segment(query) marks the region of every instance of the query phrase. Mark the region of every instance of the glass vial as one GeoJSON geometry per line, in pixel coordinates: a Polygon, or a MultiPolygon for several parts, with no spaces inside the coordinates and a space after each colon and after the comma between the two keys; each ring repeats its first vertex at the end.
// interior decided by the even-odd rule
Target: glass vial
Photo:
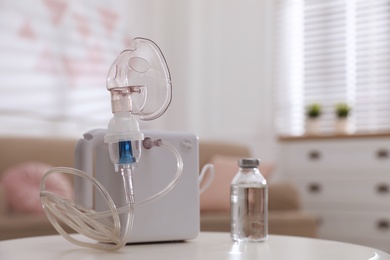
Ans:
{"type": "Polygon", "coordinates": [[[266,181],[260,172],[258,168],[260,161],[259,159],[247,158],[249,159],[241,159],[238,161],[239,171],[233,179],[231,185],[231,235],[233,241],[249,241],[258,242],[265,241],[268,236],[268,189],[266,181]]]}

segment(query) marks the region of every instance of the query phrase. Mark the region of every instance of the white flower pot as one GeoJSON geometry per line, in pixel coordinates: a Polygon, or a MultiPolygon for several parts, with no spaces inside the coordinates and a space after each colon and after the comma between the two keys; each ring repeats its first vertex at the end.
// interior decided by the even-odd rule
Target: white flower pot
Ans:
{"type": "Polygon", "coordinates": [[[319,124],[320,122],[318,118],[306,118],[305,125],[305,134],[310,135],[315,135],[319,133],[319,124]]]}
{"type": "Polygon", "coordinates": [[[346,118],[337,118],[335,122],[335,132],[339,134],[347,134],[349,131],[348,123],[348,119],[346,118]]]}

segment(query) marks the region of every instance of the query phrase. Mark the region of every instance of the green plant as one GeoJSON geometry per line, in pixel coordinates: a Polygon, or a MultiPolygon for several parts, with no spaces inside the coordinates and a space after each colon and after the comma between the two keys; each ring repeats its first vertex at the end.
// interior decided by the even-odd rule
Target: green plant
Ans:
{"type": "Polygon", "coordinates": [[[316,118],[320,116],[321,114],[321,105],[317,103],[313,103],[313,104],[308,105],[306,109],[306,115],[310,118],[316,118]]]}
{"type": "Polygon", "coordinates": [[[336,115],[338,118],[344,118],[348,117],[349,114],[351,110],[350,106],[346,103],[342,102],[335,105],[335,109],[336,115]]]}

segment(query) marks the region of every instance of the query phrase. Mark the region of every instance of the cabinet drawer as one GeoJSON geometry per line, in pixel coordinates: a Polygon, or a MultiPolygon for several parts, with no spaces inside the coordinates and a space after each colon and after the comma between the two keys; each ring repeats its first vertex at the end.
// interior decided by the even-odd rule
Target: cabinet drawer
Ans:
{"type": "Polygon", "coordinates": [[[319,216],[319,238],[328,239],[360,244],[377,248],[384,250],[390,250],[390,212],[374,212],[360,213],[344,211],[318,211],[314,212],[319,216]]]}
{"type": "Polygon", "coordinates": [[[354,165],[350,163],[345,163],[342,167],[338,167],[333,164],[307,167],[306,165],[296,166],[291,167],[282,169],[282,173],[290,180],[294,180],[296,178],[310,178],[308,179],[317,178],[348,178],[352,179],[361,178],[365,179],[368,178],[384,179],[388,179],[390,175],[390,165],[387,167],[365,167],[354,165]]]}
{"type": "Polygon", "coordinates": [[[300,193],[304,210],[305,209],[332,210],[344,210],[346,209],[359,211],[364,210],[378,210],[376,209],[389,210],[389,216],[390,214],[390,178],[387,180],[358,178],[354,179],[348,178],[310,178],[298,179],[298,178],[293,180],[300,193]]]}
{"type": "Polygon", "coordinates": [[[282,152],[284,160],[284,163],[290,167],[300,166],[304,165],[306,167],[329,167],[329,166],[341,168],[351,167],[364,167],[368,169],[375,167],[379,167],[390,168],[390,140],[385,139],[383,140],[368,141],[366,140],[318,141],[312,142],[288,143],[282,145],[282,152]]]}

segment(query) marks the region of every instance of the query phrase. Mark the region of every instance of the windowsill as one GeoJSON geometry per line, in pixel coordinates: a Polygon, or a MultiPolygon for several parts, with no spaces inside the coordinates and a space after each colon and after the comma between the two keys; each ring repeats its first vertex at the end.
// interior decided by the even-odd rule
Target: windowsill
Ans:
{"type": "Polygon", "coordinates": [[[341,134],[331,134],[333,133],[325,134],[318,134],[290,135],[280,135],[278,136],[278,140],[282,142],[289,141],[298,141],[319,140],[340,139],[347,139],[368,138],[373,138],[390,137],[390,131],[388,132],[377,132],[363,133],[341,134]]]}

